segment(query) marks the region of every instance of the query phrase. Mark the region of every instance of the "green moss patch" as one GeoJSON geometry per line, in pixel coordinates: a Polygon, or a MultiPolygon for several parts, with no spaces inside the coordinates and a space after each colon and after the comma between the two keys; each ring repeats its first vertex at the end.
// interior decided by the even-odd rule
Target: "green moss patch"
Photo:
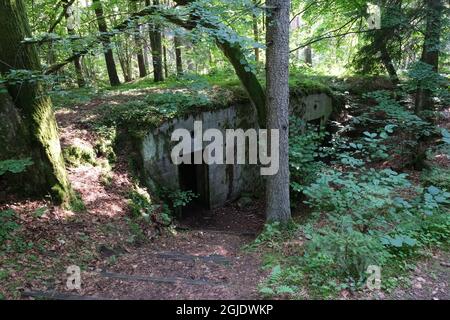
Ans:
{"type": "Polygon", "coordinates": [[[74,166],[78,166],[83,164],[87,164],[96,165],[96,155],[94,149],[84,145],[72,145],[67,147],[63,149],[63,155],[65,160],[67,164],[74,166]]]}

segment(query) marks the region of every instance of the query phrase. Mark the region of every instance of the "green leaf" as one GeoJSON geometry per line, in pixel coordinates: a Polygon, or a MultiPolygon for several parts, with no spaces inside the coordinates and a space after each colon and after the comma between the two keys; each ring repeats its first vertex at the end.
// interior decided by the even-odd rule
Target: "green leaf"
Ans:
{"type": "Polygon", "coordinates": [[[284,285],[277,287],[276,290],[277,294],[295,294],[295,290],[291,287],[284,285]]]}
{"type": "Polygon", "coordinates": [[[440,189],[434,186],[429,186],[427,189],[428,193],[432,195],[436,195],[440,193],[441,191],[440,189]]]}
{"type": "Polygon", "coordinates": [[[259,290],[261,294],[269,295],[273,295],[275,294],[274,290],[268,287],[264,287],[259,290]]]}
{"type": "Polygon", "coordinates": [[[0,176],[4,174],[8,171],[12,173],[20,173],[26,170],[27,167],[33,164],[33,162],[30,157],[25,159],[18,159],[20,160],[13,159],[2,161],[0,161],[0,176]]]}

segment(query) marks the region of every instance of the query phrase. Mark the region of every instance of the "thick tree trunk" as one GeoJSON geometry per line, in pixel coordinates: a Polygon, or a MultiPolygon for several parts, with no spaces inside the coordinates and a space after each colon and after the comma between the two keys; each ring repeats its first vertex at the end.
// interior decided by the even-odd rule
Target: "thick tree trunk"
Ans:
{"type": "Polygon", "coordinates": [[[175,55],[176,59],[176,66],[177,76],[180,77],[183,75],[183,70],[182,55],[181,46],[182,46],[180,38],[178,36],[174,36],[175,55]]]}
{"type": "Polygon", "coordinates": [[[103,9],[102,5],[100,0],[93,0],[94,9],[97,19],[98,28],[102,36],[102,40],[105,52],[104,54],[108,73],[109,79],[111,86],[116,86],[120,85],[120,81],[118,76],[113,54],[111,46],[110,36],[104,34],[108,32],[106,20],[104,16],[103,9]]]}
{"type": "MultiPolygon", "coordinates": [[[[70,37],[71,36],[75,35],[75,28],[72,21],[73,17],[73,10],[72,6],[68,6],[64,8],[65,12],[65,16],[67,27],[67,31],[70,37]]],[[[77,57],[74,61],[74,66],[77,79],[77,83],[80,88],[85,87],[85,81],[83,75],[81,61],[81,57],[77,57]]]]}
{"type": "MultiPolygon", "coordinates": [[[[134,38],[136,49],[137,63],[138,61],[139,77],[141,78],[145,77],[147,74],[144,56],[142,42],[140,36],[140,28],[138,24],[136,27],[134,38]]],[[[131,0],[130,3],[130,8],[133,14],[137,12],[137,4],[136,0],[131,0]]]]}
{"type": "MultiPolygon", "coordinates": [[[[6,139],[2,144],[0,158],[2,159],[26,156],[32,158],[34,165],[28,169],[26,184],[23,189],[38,195],[44,195],[50,193],[55,201],[64,202],[71,199],[72,193],[67,177],[64,162],[61,151],[56,122],[51,101],[39,83],[25,82],[19,85],[7,85],[7,93],[1,93],[0,112],[8,114],[12,122],[2,121],[1,126],[14,126],[6,130],[10,134],[6,136],[1,135],[0,139],[6,139]],[[13,103],[15,111],[10,111],[13,103]]],[[[0,0],[0,62],[0,73],[4,75],[14,69],[40,70],[40,63],[35,45],[24,46],[20,43],[24,38],[31,37],[31,33],[28,23],[25,6],[21,0],[0,0]]]]}
{"type": "MultiPolygon", "coordinates": [[[[421,62],[431,65],[434,72],[438,72],[439,60],[439,56],[440,38],[442,26],[442,16],[444,8],[442,0],[425,0],[427,10],[426,13],[427,14],[426,27],[422,53],[421,62]]],[[[429,90],[419,87],[416,93],[415,109],[416,115],[426,109],[431,110],[434,104],[431,93],[429,90]]]]}
{"type": "Polygon", "coordinates": [[[139,70],[139,75],[141,78],[146,77],[147,73],[145,63],[144,55],[142,49],[139,50],[141,51],[137,53],[138,66],[139,70]]]}
{"type": "Polygon", "coordinates": [[[266,213],[268,221],[278,221],[285,223],[289,221],[291,217],[289,186],[288,138],[289,128],[289,86],[288,82],[289,74],[289,20],[290,0],[267,0],[266,5],[272,13],[267,17],[266,34],[267,55],[266,68],[267,87],[266,91],[267,101],[267,128],[272,130],[275,129],[279,130],[279,170],[277,174],[267,177],[266,194],[266,213]]]}
{"type": "MultiPolygon", "coordinates": [[[[163,61],[162,42],[161,31],[158,25],[150,24],[150,44],[152,52],[153,63],[154,73],[154,81],[159,82],[164,81],[163,61]]],[[[159,0],[153,0],[153,5],[160,5],[159,0]]],[[[146,0],[146,6],[150,6],[150,0],[146,0]]]]}
{"type": "Polygon", "coordinates": [[[387,23],[392,24],[388,19],[392,19],[392,12],[402,12],[402,1],[400,0],[393,1],[390,7],[388,1],[384,0],[382,8],[387,8],[384,10],[388,12],[381,11],[382,16],[381,25],[382,30],[378,30],[375,34],[374,41],[380,54],[381,61],[387,72],[391,80],[394,85],[399,85],[399,80],[398,75],[388,48],[388,41],[393,37],[395,30],[396,26],[386,26],[387,23]],[[385,21],[387,16],[388,23],[385,21]]]}

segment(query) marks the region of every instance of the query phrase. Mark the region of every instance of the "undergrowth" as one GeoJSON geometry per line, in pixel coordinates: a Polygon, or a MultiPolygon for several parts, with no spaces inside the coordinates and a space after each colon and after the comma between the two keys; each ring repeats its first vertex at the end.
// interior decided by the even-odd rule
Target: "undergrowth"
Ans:
{"type": "MultiPolygon", "coordinates": [[[[412,267],[414,261],[429,254],[430,250],[435,248],[448,249],[450,236],[450,193],[448,188],[447,169],[434,167],[423,173],[421,185],[412,184],[409,175],[378,165],[397,154],[412,158],[419,145],[412,140],[439,134],[439,130],[431,124],[413,115],[388,96],[379,92],[371,95],[380,103],[369,113],[363,114],[333,136],[326,145],[322,143],[325,134],[316,128],[309,128],[296,119],[291,119],[290,152],[291,192],[295,202],[303,201],[312,211],[311,216],[302,225],[293,223],[287,227],[277,224],[269,224],[249,248],[265,251],[264,267],[272,270],[271,274],[260,286],[260,294],[269,297],[309,298],[334,298],[343,290],[358,292],[367,289],[368,266],[378,266],[381,270],[381,289],[388,291],[405,282],[405,275],[412,267]],[[360,137],[350,141],[346,136],[357,124],[369,124],[370,131],[363,131],[360,137]],[[405,141],[406,146],[398,143],[397,138],[399,134],[412,141],[405,141]],[[381,109],[384,115],[379,119],[381,109]]],[[[447,143],[444,134],[439,149],[447,143]]]]}

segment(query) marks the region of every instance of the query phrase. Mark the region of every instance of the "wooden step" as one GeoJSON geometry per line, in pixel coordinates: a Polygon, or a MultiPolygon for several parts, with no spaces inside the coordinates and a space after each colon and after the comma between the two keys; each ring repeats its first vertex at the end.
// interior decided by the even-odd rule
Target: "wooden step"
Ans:
{"type": "Polygon", "coordinates": [[[178,252],[157,252],[157,253],[152,254],[158,258],[159,258],[178,261],[191,261],[212,262],[218,264],[222,264],[226,265],[231,263],[230,259],[224,256],[220,255],[214,255],[216,254],[205,256],[198,256],[186,254],[178,252]]]}
{"type": "Polygon", "coordinates": [[[223,282],[204,280],[198,280],[180,277],[155,277],[143,275],[131,275],[123,274],[108,272],[105,271],[100,273],[101,276],[107,278],[129,281],[153,282],[156,283],[166,283],[170,284],[183,283],[193,285],[212,285],[210,286],[227,285],[223,282]]]}
{"type": "Polygon", "coordinates": [[[54,300],[110,300],[112,299],[104,298],[100,297],[86,296],[75,294],[67,293],[63,293],[52,290],[53,291],[46,291],[32,290],[30,291],[26,291],[22,292],[22,296],[25,297],[31,297],[39,299],[54,300]]]}

